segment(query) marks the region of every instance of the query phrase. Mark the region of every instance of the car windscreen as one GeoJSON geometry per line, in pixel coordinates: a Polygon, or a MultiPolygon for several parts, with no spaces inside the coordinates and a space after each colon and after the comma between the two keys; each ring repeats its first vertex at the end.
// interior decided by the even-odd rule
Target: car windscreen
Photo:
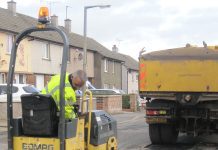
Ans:
{"type": "MultiPolygon", "coordinates": [[[[0,95],[2,95],[7,94],[7,86],[5,85],[1,85],[0,88],[0,95]]],[[[12,93],[14,93],[18,92],[18,88],[13,86],[12,89],[12,93]]]]}
{"type": "Polygon", "coordinates": [[[24,86],[23,89],[26,93],[39,93],[39,90],[32,86],[24,86]]]}

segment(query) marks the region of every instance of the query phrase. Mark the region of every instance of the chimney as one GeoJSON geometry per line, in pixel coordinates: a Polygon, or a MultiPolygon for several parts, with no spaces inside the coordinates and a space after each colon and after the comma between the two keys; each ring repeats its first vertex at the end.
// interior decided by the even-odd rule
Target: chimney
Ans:
{"type": "Polygon", "coordinates": [[[54,15],[52,16],[51,17],[51,24],[56,27],[58,26],[58,16],[54,15]]]}
{"type": "Polygon", "coordinates": [[[11,11],[14,16],[16,16],[16,2],[15,2],[12,0],[7,2],[8,4],[8,10],[11,11]]]}
{"type": "Polygon", "coordinates": [[[65,29],[68,30],[66,31],[70,33],[71,31],[71,20],[69,19],[65,19],[65,29]]]}
{"type": "Polygon", "coordinates": [[[112,50],[114,52],[118,52],[118,47],[115,45],[113,45],[112,50]]]}

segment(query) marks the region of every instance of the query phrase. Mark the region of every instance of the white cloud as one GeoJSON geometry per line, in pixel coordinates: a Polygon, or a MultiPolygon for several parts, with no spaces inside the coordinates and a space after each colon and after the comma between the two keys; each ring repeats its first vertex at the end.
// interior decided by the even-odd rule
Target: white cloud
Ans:
{"type": "Polygon", "coordinates": [[[180,12],[188,12],[194,9],[198,9],[213,8],[217,8],[218,4],[218,1],[216,0],[159,0],[159,4],[161,7],[161,9],[165,10],[170,9],[174,9],[180,12]]]}
{"type": "MultiPolygon", "coordinates": [[[[85,5],[108,4],[112,5],[111,8],[103,10],[95,9],[89,10],[88,15],[88,35],[103,44],[108,48],[111,49],[112,45],[118,44],[121,53],[129,54],[137,60],[138,54],[142,47],[146,47],[147,50],[153,50],[177,47],[183,46],[187,43],[202,45],[202,40],[205,40],[209,44],[218,44],[217,34],[218,32],[218,10],[217,12],[218,4],[218,0],[121,0],[46,0],[15,0],[17,3],[17,11],[32,16],[37,17],[39,6],[44,3],[50,1],[59,3],[52,4],[52,12],[59,16],[59,21],[62,26],[65,18],[65,9],[66,5],[71,5],[71,7],[68,11],[68,15],[72,21],[72,28],[73,32],[81,34],[83,33],[83,9],[85,5]],[[119,44],[117,38],[121,40],[119,44]]],[[[6,8],[8,0],[0,0],[0,6],[6,8]]]]}
{"type": "Polygon", "coordinates": [[[146,1],[140,0],[136,1],[132,1],[130,2],[115,8],[112,13],[112,14],[117,15],[122,15],[129,14],[129,15],[133,12],[139,9],[144,7],[146,3],[144,2],[146,1]]]}

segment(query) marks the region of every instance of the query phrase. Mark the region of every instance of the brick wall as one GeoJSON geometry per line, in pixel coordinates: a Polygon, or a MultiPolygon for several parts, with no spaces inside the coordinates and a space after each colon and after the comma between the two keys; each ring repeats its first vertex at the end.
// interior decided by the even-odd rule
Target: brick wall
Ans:
{"type": "Polygon", "coordinates": [[[104,101],[103,103],[104,98],[102,97],[96,97],[96,109],[99,110],[103,110],[104,108],[104,101]]]}
{"type": "MultiPolygon", "coordinates": [[[[122,112],[122,96],[120,95],[111,95],[109,96],[97,96],[93,97],[93,109],[102,110],[103,110],[109,113],[117,113],[122,112]]],[[[13,113],[15,118],[17,117],[21,117],[22,115],[21,103],[19,102],[15,103],[13,103],[13,113]]],[[[0,120],[7,120],[7,104],[6,102],[2,102],[1,104],[0,102],[0,109],[1,111],[0,116],[0,120]]]]}
{"type": "Polygon", "coordinates": [[[27,75],[26,78],[26,83],[28,84],[35,85],[36,81],[36,79],[35,75],[31,74],[32,75],[27,75]]]}
{"type": "Polygon", "coordinates": [[[120,95],[110,95],[108,96],[95,96],[96,100],[96,109],[99,110],[104,110],[109,113],[118,113],[122,111],[122,96],[120,95]]]}
{"type": "Polygon", "coordinates": [[[48,85],[46,84],[50,81],[51,77],[50,75],[44,75],[44,85],[48,85]]]}
{"type": "MultiPolygon", "coordinates": [[[[36,76],[33,74],[29,74],[28,76],[27,74],[26,80],[27,84],[36,85],[36,76]]],[[[44,85],[48,85],[47,84],[50,80],[51,79],[51,75],[44,75],[44,85]]]]}
{"type": "Polygon", "coordinates": [[[136,94],[130,94],[130,109],[131,111],[136,112],[137,110],[137,101],[138,95],[136,94]]]}
{"type": "MultiPolygon", "coordinates": [[[[17,103],[13,103],[13,117],[15,118],[23,116],[22,115],[21,102],[15,102],[17,103]]],[[[0,105],[0,109],[1,111],[0,116],[0,120],[7,120],[7,103],[5,102],[1,102],[0,105]]]]}

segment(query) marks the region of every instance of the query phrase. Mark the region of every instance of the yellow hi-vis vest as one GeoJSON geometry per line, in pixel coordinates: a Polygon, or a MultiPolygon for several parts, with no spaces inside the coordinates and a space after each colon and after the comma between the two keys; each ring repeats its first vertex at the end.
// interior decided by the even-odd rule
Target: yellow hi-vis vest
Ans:
{"type": "MultiPolygon", "coordinates": [[[[73,105],[76,101],[76,96],[75,92],[72,87],[68,79],[68,75],[70,74],[66,74],[65,81],[65,90],[64,88],[65,95],[64,100],[65,98],[65,118],[70,119],[75,118],[74,108],[73,105]]],[[[60,98],[60,75],[57,75],[53,76],[47,85],[41,92],[43,94],[50,94],[53,98],[54,99],[59,110],[60,110],[60,104],[59,106],[60,98]]]]}

